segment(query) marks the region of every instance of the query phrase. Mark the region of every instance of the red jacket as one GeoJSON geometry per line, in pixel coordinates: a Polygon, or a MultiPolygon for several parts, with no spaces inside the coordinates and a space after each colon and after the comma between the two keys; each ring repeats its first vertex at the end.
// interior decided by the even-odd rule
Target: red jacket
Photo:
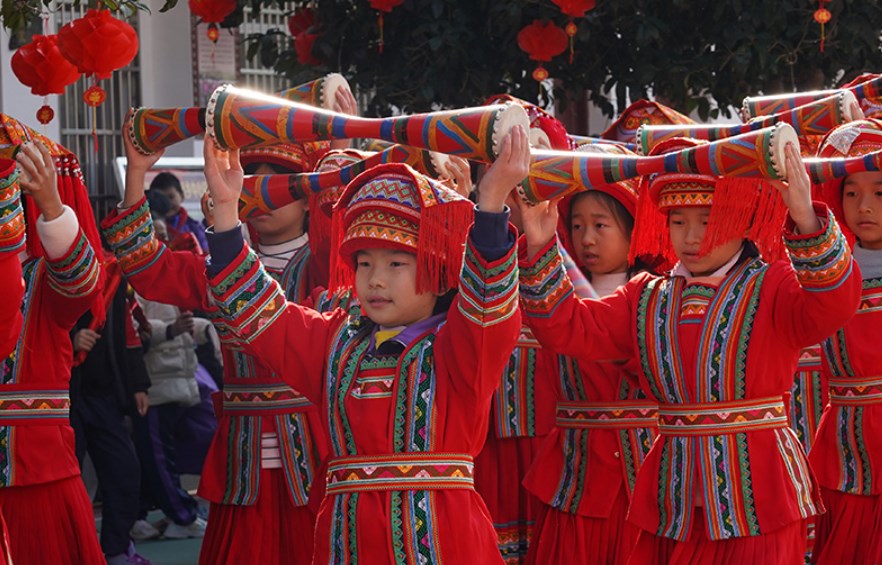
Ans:
{"type": "Polygon", "coordinates": [[[69,332],[76,322],[90,307],[99,288],[100,266],[86,237],[79,231],[77,237],[64,255],[55,261],[47,258],[29,260],[22,266],[26,289],[21,307],[25,325],[13,352],[3,362],[0,377],[0,487],[25,486],[54,481],[81,474],[74,450],[74,435],[69,423],[69,384],[73,353],[69,332]]]}

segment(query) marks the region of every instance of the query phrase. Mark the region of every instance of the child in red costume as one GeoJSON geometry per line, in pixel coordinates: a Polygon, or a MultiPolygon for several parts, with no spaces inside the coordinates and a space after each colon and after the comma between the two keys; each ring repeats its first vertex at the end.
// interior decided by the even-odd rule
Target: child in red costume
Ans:
{"type": "Polygon", "coordinates": [[[24,324],[14,349],[2,362],[0,370],[0,512],[8,518],[10,556],[14,563],[92,564],[104,562],[96,534],[92,508],[81,479],[74,448],[74,435],[69,423],[69,383],[73,353],[68,331],[90,307],[102,309],[99,264],[94,251],[100,244],[76,156],[8,117],[0,115],[2,156],[11,156],[16,146],[20,147],[15,158],[21,170],[19,181],[26,200],[27,259],[21,264],[26,290],[20,305],[24,324]]]}
{"type": "MultiPolygon", "coordinates": [[[[811,562],[821,564],[875,564],[882,558],[882,408],[882,351],[879,346],[879,328],[882,321],[882,178],[882,171],[860,172],[825,184],[819,188],[825,200],[856,240],[852,251],[863,276],[861,300],[857,315],[834,334],[822,342],[822,369],[829,393],[829,403],[825,408],[809,460],[818,478],[827,512],[818,518],[815,542],[811,562]]],[[[822,142],[818,152],[820,157],[855,157],[882,149],[882,120],[869,119],[850,122],[831,131],[822,142]]]]}
{"type": "Polygon", "coordinates": [[[473,487],[473,458],[485,441],[491,396],[517,336],[521,321],[517,307],[513,241],[503,203],[507,194],[527,173],[529,153],[525,130],[517,126],[502,142],[500,156],[483,179],[478,207],[404,165],[388,164],[366,171],[349,184],[335,211],[339,256],[335,258],[336,287],[353,285],[366,315],[352,318],[342,309],[325,315],[287,302],[241,239],[235,211],[242,180],[235,154],[214,155],[207,143],[206,173],[215,204],[216,232],[210,235],[212,286],[218,304],[246,346],[283,375],[297,378],[291,384],[321,406],[328,423],[333,456],[329,463],[328,482],[317,525],[314,564],[359,563],[365,565],[409,562],[501,563],[494,531],[485,507],[473,487]],[[468,226],[474,216],[474,224],[462,257],[468,226]]]}
{"type": "MultiPolygon", "coordinates": [[[[776,185],[791,217],[783,237],[792,260],[764,263],[744,235],[749,234],[764,251],[773,251],[781,237],[776,190],[761,181],[721,179],[702,175],[660,174],[650,179],[641,195],[633,244],[640,250],[664,251],[667,236],[679,262],[669,276],[638,275],[611,295],[599,300],[578,300],[563,273],[554,237],[557,220],[555,207],[539,206],[530,221],[525,220],[526,240],[521,263],[521,296],[531,326],[542,344],[585,361],[626,360],[647,396],[659,402],[659,435],[638,474],[627,519],[642,530],[629,562],[637,565],[660,563],[735,563],[796,564],[804,562],[805,520],[822,509],[803,451],[787,422],[782,396],[790,388],[799,350],[824,338],[854,315],[859,293],[859,275],[834,217],[822,206],[812,206],[810,184],[797,149],[790,143],[785,150],[790,182],[776,185]]],[[[654,149],[657,154],[677,148],[673,144],[654,149]]]]}
{"type": "MultiPolygon", "coordinates": [[[[224,389],[216,405],[219,427],[207,454],[198,493],[212,504],[199,562],[207,564],[301,565],[310,563],[317,502],[310,505],[314,480],[319,476],[326,449],[322,422],[316,407],[263,364],[246,352],[222,322],[216,325],[221,341],[224,364],[224,389]]],[[[205,270],[206,256],[187,251],[171,251],[156,239],[144,196],[144,176],[162,153],[143,157],[127,142],[127,168],[126,191],[122,205],[103,222],[104,231],[131,285],[146,299],[175,305],[185,310],[201,310],[216,315],[217,310],[209,296],[205,270]]],[[[286,246],[274,275],[285,280],[290,300],[303,300],[315,286],[328,284],[316,279],[315,256],[303,237],[303,246],[286,246]]],[[[302,147],[291,145],[251,153],[252,163],[280,162],[298,173],[310,167],[313,159],[302,147]]],[[[275,221],[264,233],[274,235],[275,221]]],[[[294,202],[292,209],[302,205],[294,202]]]]}
{"type": "MultiPolygon", "coordinates": [[[[548,563],[580,565],[593,563],[616,565],[625,564],[636,542],[639,529],[625,520],[637,473],[654,440],[658,403],[646,400],[636,385],[636,376],[629,373],[622,362],[589,362],[560,356],[561,372],[553,382],[540,385],[554,389],[557,397],[557,425],[545,442],[525,480],[525,485],[545,503],[531,542],[528,563],[548,563]]],[[[637,201],[637,181],[624,181],[576,194],[558,206],[566,217],[563,243],[570,242],[572,254],[600,297],[611,295],[640,271],[629,264],[628,255],[637,201]]],[[[592,145],[584,150],[628,154],[625,150],[612,146],[592,145]]],[[[529,218],[530,209],[522,212],[529,218]]]]}

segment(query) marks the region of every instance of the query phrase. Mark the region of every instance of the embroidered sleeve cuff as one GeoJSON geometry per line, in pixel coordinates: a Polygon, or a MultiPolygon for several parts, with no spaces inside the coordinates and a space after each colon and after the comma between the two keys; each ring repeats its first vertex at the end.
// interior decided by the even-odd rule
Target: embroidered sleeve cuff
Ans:
{"type": "Polygon", "coordinates": [[[0,253],[11,252],[17,252],[23,248],[25,239],[25,223],[19,188],[15,178],[8,178],[0,181],[0,253]]]}
{"type": "Polygon", "coordinates": [[[126,275],[130,276],[138,274],[156,262],[166,248],[155,236],[153,224],[146,198],[142,197],[138,204],[124,210],[114,209],[101,224],[101,228],[108,243],[118,259],[121,267],[126,275]]]}
{"type": "Polygon", "coordinates": [[[557,242],[554,237],[532,260],[526,259],[525,246],[521,246],[519,251],[520,269],[520,291],[521,299],[526,315],[531,317],[542,318],[551,317],[559,305],[574,292],[574,288],[566,272],[564,263],[558,249],[557,242]]]}
{"type": "Polygon", "coordinates": [[[824,205],[816,204],[815,209],[823,226],[820,231],[810,234],[795,234],[792,221],[788,220],[785,230],[785,240],[791,260],[801,285],[808,290],[827,290],[839,286],[848,276],[852,268],[852,256],[848,245],[833,215],[824,205]]]}
{"type": "Polygon", "coordinates": [[[286,300],[278,284],[268,275],[256,254],[244,245],[231,263],[215,275],[210,277],[209,282],[212,294],[231,331],[245,342],[250,342],[258,336],[285,311],[286,300]]]}
{"type": "Polygon", "coordinates": [[[509,318],[516,312],[518,307],[517,284],[518,273],[515,250],[513,245],[503,257],[495,261],[486,261],[478,251],[475,242],[470,238],[467,245],[460,282],[460,293],[458,303],[459,310],[466,318],[483,327],[495,325],[509,318]]]}
{"type": "Polygon", "coordinates": [[[56,259],[46,257],[47,270],[49,275],[48,280],[50,286],[61,295],[74,298],[88,295],[93,291],[98,283],[100,271],[99,265],[93,249],[84,234],[79,230],[73,242],[64,254],[56,259]]]}

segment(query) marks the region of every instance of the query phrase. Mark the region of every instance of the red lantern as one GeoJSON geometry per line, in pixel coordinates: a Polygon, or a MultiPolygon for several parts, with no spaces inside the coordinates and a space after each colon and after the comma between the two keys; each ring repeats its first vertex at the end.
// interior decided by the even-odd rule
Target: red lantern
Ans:
{"type": "MultiPolygon", "coordinates": [[[[32,94],[45,97],[51,94],[62,94],[67,86],[79,79],[80,74],[76,67],[64,58],[58,47],[56,35],[35,35],[30,43],[21,47],[16,51],[11,60],[11,66],[14,74],[22,84],[31,88],[32,94]]],[[[40,122],[46,124],[52,120],[54,113],[49,105],[44,105],[37,113],[37,117],[40,122]]]]}
{"type": "Polygon", "coordinates": [[[308,30],[314,25],[315,21],[314,12],[309,8],[302,8],[294,11],[288,20],[288,28],[292,37],[298,36],[299,34],[308,30]]]}
{"type": "Polygon", "coordinates": [[[546,62],[565,51],[569,42],[565,31],[552,22],[535,20],[532,23],[520,30],[517,37],[518,47],[527,53],[530,59],[539,62],[538,67],[533,71],[532,76],[539,83],[548,78],[548,71],[543,67],[542,62],[546,62]]]}
{"type": "Polygon", "coordinates": [[[819,8],[813,13],[813,18],[821,27],[820,52],[824,53],[825,33],[825,25],[832,19],[832,13],[824,7],[824,3],[831,0],[819,0],[819,8]]]}
{"type": "Polygon", "coordinates": [[[592,10],[596,7],[596,0],[552,0],[552,2],[558,6],[565,15],[569,16],[569,21],[565,28],[565,31],[569,39],[570,56],[569,63],[572,64],[574,51],[574,37],[578,30],[577,26],[574,21],[574,18],[584,17],[586,12],[592,10]]]}
{"type": "Polygon", "coordinates": [[[392,9],[404,3],[404,0],[369,0],[371,7],[378,11],[379,42],[378,47],[379,53],[383,53],[384,38],[384,13],[390,13],[392,9]]]}
{"type": "Polygon", "coordinates": [[[84,17],[75,20],[62,27],[58,34],[58,45],[61,53],[86,76],[94,75],[98,80],[110,78],[112,72],[131,63],[138,51],[138,38],[134,29],[128,24],[113,17],[108,10],[89,9],[84,17]]]}
{"type": "Polygon", "coordinates": [[[312,50],[314,44],[319,35],[305,32],[300,32],[294,39],[294,46],[298,61],[301,65],[319,65],[323,62],[313,55],[312,50]]]}
{"type": "Polygon", "coordinates": [[[219,38],[219,29],[217,24],[222,23],[237,7],[237,0],[189,0],[189,6],[191,13],[209,25],[206,33],[209,39],[215,44],[219,38]]]}
{"type": "Polygon", "coordinates": [[[16,51],[11,60],[12,71],[22,84],[31,88],[32,94],[39,96],[46,96],[50,94],[62,94],[67,86],[79,79],[80,74],[76,67],[64,58],[58,47],[56,35],[34,35],[31,42],[21,47],[16,51]]]}
{"type": "Polygon", "coordinates": [[[92,131],[96,153],[98,149],[95,108],[105,100],[106,94],[98,84],[98,80],[109,79],[113,72],[130,64],[138,52],[138,38],[134,29],[127,23],[113,17],[109,10],[89,9],[84,17],[71,21],[58,31],[58,47],[65,58],[76,66],[81,73],[94,77],[94,83],[84,94],[84,101],[93,108],[92,115],[92,131]],[[94,105],[89,101],[96,101],[94,105]]]}

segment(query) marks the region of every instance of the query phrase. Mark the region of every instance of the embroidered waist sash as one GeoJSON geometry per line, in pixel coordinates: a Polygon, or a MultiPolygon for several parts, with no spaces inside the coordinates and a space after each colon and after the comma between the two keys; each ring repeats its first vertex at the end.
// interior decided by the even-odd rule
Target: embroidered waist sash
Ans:
{"type": "Polygon", "coordinates": [[[329,460],[327,476],[327,495],[334,495],[354,492],[377,491],[404,491],[461,489],[470,490],[474,488],[474,465],[472,456],[461,454],[432,453],[400,453],[379,455],[351,456],[329,460]]]}
{"type": "Polygon", "coordinates": [[[69,412],[70,404],[69,393],[68,389],[40,388],[32,384],[28,385],[6,384],[0,386],[0,426],[13,426],[58,425],[69,424],[69,412]]]}
{"type": "Polygon", "coordinates": [[[659,406],[659,430],[662,435],[677,436],[712,436],[770,429],[783,428],[787,426],[787,419],[782,397],[750,399],[726,402],[687,404],[663,404],[659,406]]]}
{"type": "Polygon", "coordinates": [[[882,376],[871,376],[867,377],[833,378],[829,379],[829,393],[830,403],[834,405],[848,405],[855,406],[877,404],[882,404],[882,376]]]}
{"type": "Polygon", "coordinates": [[[296,412],[312,406],[309,400],[285,384],[233,384],[225,383],[223,393],[223,410],[224,414],[263,416],[296,412]]]}
{"type": "Polygon", "coordinates": [[[653,428],[658,425],[658,404],[650,401],[640,400],[624,400],[601,403],[589,402],[558,402],[556,414],[556,424],[558,428],[573,429],[618,429],[653,428]]]}

